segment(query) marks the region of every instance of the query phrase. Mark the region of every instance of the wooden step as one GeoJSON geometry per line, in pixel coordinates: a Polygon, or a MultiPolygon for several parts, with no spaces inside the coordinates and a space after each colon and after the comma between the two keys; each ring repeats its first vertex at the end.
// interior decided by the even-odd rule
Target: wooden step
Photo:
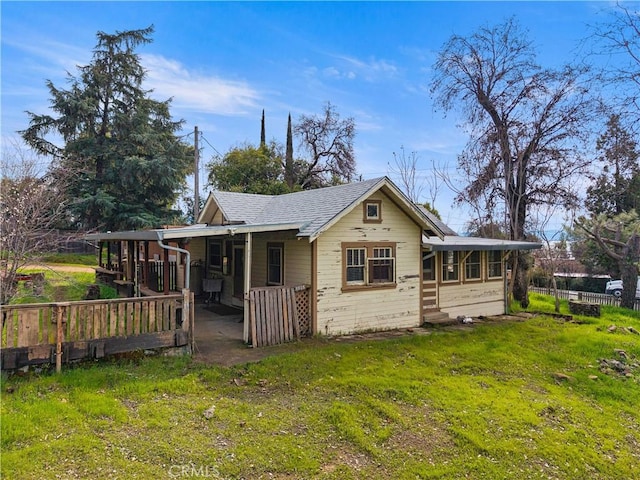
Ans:
{"type": "Polygon", "coordinates": [[[456,319],[451,319],[447,313],[439,311],[434,311],[423,314],[423,326],[444,326],[453,325],[458,323],[456,319]]]}

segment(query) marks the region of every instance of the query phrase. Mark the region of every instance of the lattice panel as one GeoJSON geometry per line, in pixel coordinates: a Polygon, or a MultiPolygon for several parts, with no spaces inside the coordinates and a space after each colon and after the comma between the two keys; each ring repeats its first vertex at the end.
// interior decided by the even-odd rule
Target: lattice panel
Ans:
{"type": "Polygon", "coordinates": [[[311,314],[310,307],[309,288],[296,290],[295,297],[296,309],[299,327],[301,336],[312,336],[311,327],[311,314]]]}

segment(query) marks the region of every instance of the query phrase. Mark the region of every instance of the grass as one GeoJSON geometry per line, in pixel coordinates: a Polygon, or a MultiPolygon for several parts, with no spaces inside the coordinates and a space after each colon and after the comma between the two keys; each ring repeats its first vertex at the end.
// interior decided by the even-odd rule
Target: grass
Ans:
{"type": "Polygon", "coordinates": [[[50,253],[43,256],[41,261],[44,263],[57,264],[78,265],[93,266],[97,266],[97,259],[96,254],[85,254],[63,253],[50,253]]]}
{"type": "MultiPolygon", "coordinates": [[[[28,282],[19,282],[18,289],[16,294],[10,303],[15,304],[44,303],[66,301],[73,301],[82,300],[87,290],[88,285],[95,283],[95,273],[61,271],[45,268],[23,269],[19,273],[25,273],[44,272],[45,276],[45,282],[43,287],[40,291],[28,282]]],[[[115,288],[104,285],[100,285],[100,298],[104,299],[117,297],[117,292],[115,288]]],[[[70,267],[74,264],[66,264],[70,267]]]]}
{"type": "MultiPolygon", "coordinates": [[[[629,364],[640,362],[640,337],[619,328],[609,333],[610,324],[640,329],[639,313],[606,307],[601,318],[574,324],[542,315],[520,322],[479,325],[463,330],[436,330],[431,334],[353,343],[311,339],[297,352],[270,357],[260,362],[228,368],[198,364],[187,358],[154,357],[79,366],[57,375],[13,376],[2,381],[1,478],[176,478],[181,476],[221,478],[413,479],[417,478],[526,479],[593,479],[640,478],[640,367],[630,377],[600,372],[600,358],[619,358],[614,349],[625,350],[629,364]],[[556,380],[556,373],[567,375],[568,380],[556,380]]],[[[532,295],[532,310],[553,310],[548,296],[532,295]]]]}

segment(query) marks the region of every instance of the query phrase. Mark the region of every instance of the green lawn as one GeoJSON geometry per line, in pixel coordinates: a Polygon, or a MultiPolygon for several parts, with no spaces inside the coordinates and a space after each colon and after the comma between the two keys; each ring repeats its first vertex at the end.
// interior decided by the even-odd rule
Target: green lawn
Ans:
{"type": "MultiPolygon", "coordinates": [[[[606,307],[602,318],[576,324],[541,316],[524,321],[476,326],[467,330],[437,330],[431,334],[353,343],[311,339],[296,353],[274,356],[260,362],[229,368],[196,364],[185,358],[150,358],[86,365],[54,374],[4,379],[2,386],[2,478],[141,478],[388,479],[440,478],[445,479],[640,479],[640,366],[640,337],[620,327],[640,328],[640,314],[606,307]],[[625,350],[632,375],[600,372],[599,359],[624,359],[614,349],[625,350]],[[568,380],[557,380],[557,374],[568,375],[568,380]]],[[[551,309],[547,298],[532,294],[533,309],[551,309]]]]}

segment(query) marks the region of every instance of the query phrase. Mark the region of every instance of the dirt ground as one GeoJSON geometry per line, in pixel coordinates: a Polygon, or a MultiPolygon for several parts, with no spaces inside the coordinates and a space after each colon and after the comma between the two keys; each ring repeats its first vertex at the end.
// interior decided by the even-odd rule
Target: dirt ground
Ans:
{"type": "Polygon", "coordinates": [[[34,264],[32,265],[26,265],[23,269],[36,270],[50,270],[59,272],[80,273],[94,273],[96,267],[85,266],[77,265],[70,265],[48,264],[34,264]]]}

